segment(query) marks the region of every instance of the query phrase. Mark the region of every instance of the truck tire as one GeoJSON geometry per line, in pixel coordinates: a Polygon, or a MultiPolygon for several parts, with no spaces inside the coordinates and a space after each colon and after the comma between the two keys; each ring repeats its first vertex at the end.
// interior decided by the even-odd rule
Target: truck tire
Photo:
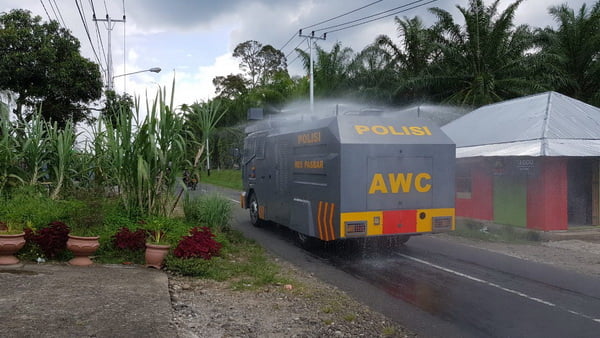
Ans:
{"type": "Polygon", "coordinates": [[[249,209],[251,224],[256,227],[259,227],[263,225],[263,221],[259,217],[258,209],[259,207],[258,200],[255,193],[252,193],[250,196],[248,205],[249,209]]]}

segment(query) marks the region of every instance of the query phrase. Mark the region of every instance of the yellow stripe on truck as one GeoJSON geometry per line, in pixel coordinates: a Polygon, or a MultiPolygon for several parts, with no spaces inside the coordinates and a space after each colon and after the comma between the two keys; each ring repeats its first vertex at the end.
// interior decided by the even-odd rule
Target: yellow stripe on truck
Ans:
{"type": "Polygon", "coordinates": [[[417,209],[417,232],[432,232],[432,218],[435,217],[452,216],[452,230],[456,229],[455,228],[455,208],[441,208],[439,209],[417,209]],[[422,218],[421,214],[424,214],[424,217],[422,218]]]}
{"type": "Polygon", "coordinates": [[[346,222],[366,221],[367,225],[367,236],[376,235],[381,235],[383,232],[383,211],[374,211],[372,212],[361,212],[341,213],[340,217],[341,237],[344,238],[346,237],[346,228],[345,226],[346,222]],[[377,219],[379,220],[378,225],[374,224],[377,219]]]}

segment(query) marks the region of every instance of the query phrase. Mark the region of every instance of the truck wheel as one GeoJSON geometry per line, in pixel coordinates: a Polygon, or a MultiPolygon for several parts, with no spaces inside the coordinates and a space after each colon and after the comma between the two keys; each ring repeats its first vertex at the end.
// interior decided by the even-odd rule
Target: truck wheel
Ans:
{"type": "Polygon", "coordinates": [[[258,201],[255,193],[252,193],[249,200],[249,209],[251,224],[256,227],[260,227],[261,226],[263,222],[259,217],[258,209],[259,207],[258,201]]]}

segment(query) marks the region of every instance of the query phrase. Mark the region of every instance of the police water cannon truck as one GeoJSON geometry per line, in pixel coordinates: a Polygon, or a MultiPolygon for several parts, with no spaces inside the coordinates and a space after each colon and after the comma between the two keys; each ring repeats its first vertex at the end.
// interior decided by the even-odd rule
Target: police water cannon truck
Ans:
{"type": "Polygon", "coordinates": [[[455,144],[432,121],[391,115],[338,114],[322,118],[311,117],[286,120],[264,120],[247,129],[242,160],[243,190],[240,198],[242,207],[249,209],[251,223],[256,226],[268,220],[293,229],[302,243],[345,240],[355,238],[388,237],[398,243],[404,243],[413,235],[451,231],[455,229],[455,144]]]}

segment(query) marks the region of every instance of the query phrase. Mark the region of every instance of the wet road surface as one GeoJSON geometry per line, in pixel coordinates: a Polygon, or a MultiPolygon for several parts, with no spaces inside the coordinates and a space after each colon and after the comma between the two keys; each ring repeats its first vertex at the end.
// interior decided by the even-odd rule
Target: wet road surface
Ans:
{"type": "MultiPolygon", "coordinates": [[[[255,228],[250,225],[247,210],[235,209],[235,227],[273,253],[349,293],[357,299],[398,322],[422,336],[437,337],[600,337],[600,279],[582,275],[548,266],[462,245],[432,236],[413,237],[404,248],[384,249],[362,242],[349,243],[308,251],[299,248],[294,242],[293,233],[282,227],[272,224],[262,228],[255,228]]],[[[231,200],[237,200],[235,193],[223,191],[231,200]]]]}

